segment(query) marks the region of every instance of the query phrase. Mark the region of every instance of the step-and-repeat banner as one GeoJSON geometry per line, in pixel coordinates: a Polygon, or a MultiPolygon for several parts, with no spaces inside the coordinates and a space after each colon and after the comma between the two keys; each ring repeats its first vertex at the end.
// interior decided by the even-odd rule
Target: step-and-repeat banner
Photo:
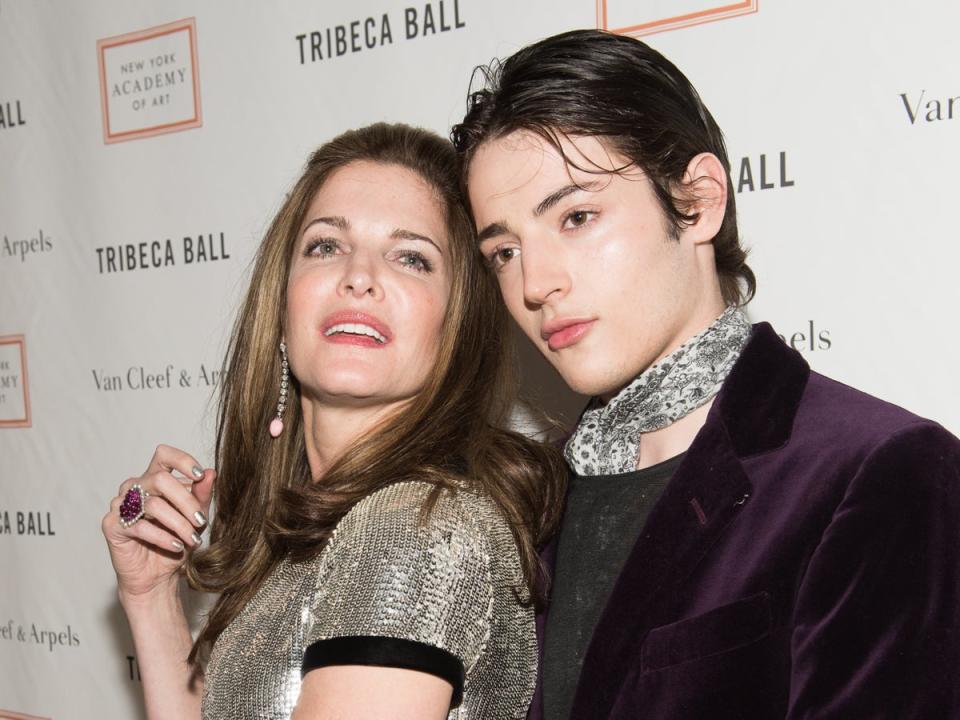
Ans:
{"type": "MultiPolygon", "coordinates": [[[[0,0],[0,718],[123,719],[142,717],[141,677],[98,523],[122,480],[142,472],[157,443],[172,443],[211,463],[213,405],[226,337],[257,243],[311,149],[343,130],[381,120],[403,121],[445,132],[460,119],[473,67],[544,36],[572,28],[599,27],[644,37],[686,71],[727,134],[742,229],[760,284],[751,317],[768,320],[816,369],[960,430],[957,315],[960,248],[956,215],[960,150],[960,5],[929,0],[907,3],[747,0],[358,0],[340,3],[303,0],[282,3],[0,0]]],[[[523,353],[524,388],[550,410],[575,416],[579,402],[527,347],[523,353]]]]}

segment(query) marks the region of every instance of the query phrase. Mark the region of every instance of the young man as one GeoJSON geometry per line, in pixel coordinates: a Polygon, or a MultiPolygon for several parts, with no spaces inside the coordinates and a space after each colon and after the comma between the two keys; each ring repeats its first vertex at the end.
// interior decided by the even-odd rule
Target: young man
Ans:
{"type": "Polygon", "coordinates": [[[543,557],[554,572],[549,612],[540,619],[541,683],[530,717],[550,720],[612,718],[960,718],[960,441],[937,424],[818,375],[764,323],[751,327],[740,307],[754,294],[754,279],[738,241],[734,197],[722,134],[687,79],[667,60],[638,40],[592,31],[576,31],[529,46],[487,73],[487,89],[471,94],[468,114],[452,135],[461,154],[481,249],[497,274],[505,302],[520,326],[575,391],[594,396],[564,450],[573,472],[562,529],[543,557]]]}

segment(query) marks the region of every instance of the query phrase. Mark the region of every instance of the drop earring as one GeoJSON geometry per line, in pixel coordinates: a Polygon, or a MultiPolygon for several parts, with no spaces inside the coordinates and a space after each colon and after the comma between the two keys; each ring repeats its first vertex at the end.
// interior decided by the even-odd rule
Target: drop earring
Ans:
{"type": "Polygon", "coordinates": [[[289,372],[289,368],[285,344],[282,340],[280,344],[281,362],[281,373],[280,392],[276,416],[271,422],[269,428],[270,435],[274,438],[278,437],[283,431],[283,416],[286,406],[288,392],[289,372]]]}

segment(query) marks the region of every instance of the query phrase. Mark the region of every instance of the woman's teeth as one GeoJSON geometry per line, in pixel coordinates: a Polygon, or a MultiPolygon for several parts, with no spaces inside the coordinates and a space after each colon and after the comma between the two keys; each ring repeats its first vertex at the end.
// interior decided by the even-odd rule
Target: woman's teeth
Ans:
{"type": "Polygon", "coordinates": [[[385,343],[386,339],[384,336],[371,327],[364,324],[343,323],[332,326],[323,333],[328,337],[338,333],[344,333],[369,336],[381,343],[385,343]]]}

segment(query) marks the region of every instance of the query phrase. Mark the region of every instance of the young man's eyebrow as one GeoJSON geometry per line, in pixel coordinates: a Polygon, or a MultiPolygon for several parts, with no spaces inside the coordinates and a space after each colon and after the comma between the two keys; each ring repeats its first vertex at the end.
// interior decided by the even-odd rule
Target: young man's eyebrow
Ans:
{"type": "Polygon", "coordinates": [[[506,223],[502,221],[498,221],[487,225],[483,230],[479,232],[477,240],[478,244],[482,243],[486,240],[493,237],[511,233],[506,223]]]}
{"type": "Polygon", "coordinates": [[[563,187],[552,193],[542,200],[533,210],[533,216],[538,217],[557,204],[564,198],[573,193],[580,191],[593,191],[601,184],[597,182],[589,182],[587,183],[572,183],[563,187]]]}
{"type": "MultiPolygon", "coordinates": [[[[569,195],[579,191],[594,191],[600,186],[600,182],[595,181],[586,183],[572,183],[561,188],[544,198],[533,210],[533,216],[538,217],[569,195]]],[[[478,244],[496,236],[511,233],[508,224],[501,220],[488,225],[478,233],[478,244]]]]}

